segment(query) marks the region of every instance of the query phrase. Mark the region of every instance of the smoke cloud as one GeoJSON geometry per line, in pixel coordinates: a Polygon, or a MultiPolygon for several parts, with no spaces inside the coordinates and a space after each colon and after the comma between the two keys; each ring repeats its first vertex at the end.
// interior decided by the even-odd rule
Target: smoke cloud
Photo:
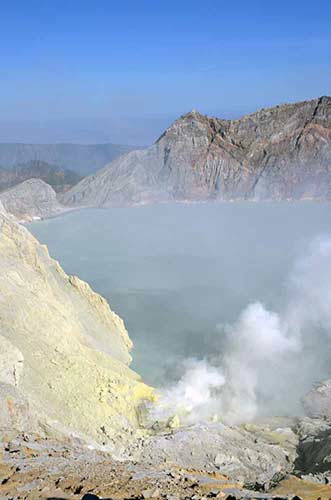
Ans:
{"type": "Polygon", "coordinates": [[[268,415],[301,413],[300,399],[304,392],[310,388],[311,384],[319,380],[320,373],[325,373],[325,365],[329,363],[331,332],[331,238],[324,237],[314,241],[305,256],[296,262],[284,291],[283,306],[278,312],[270,311],[260,302],[251,303],[243,310],[233,325],[219,325],[220,340],[222,337],[222,349],[209,359],[191,359],[184,362],[182,368],[182,376],[177,383],[160,390],[160,398],[158,403],[151,411],[153,419],[165,419],[175,414],[188,423],[205,419],[218,419],[229,424],[234,424],[251,421],[261,416],[268,415]]]}

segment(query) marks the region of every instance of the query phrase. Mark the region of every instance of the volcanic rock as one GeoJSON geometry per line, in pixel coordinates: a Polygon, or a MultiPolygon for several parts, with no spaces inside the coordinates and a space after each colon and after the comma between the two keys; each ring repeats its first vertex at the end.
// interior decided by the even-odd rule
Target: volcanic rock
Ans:
{"type": "Polygon", "coordinates": [[[7,211],[22,221],[28,221],[51,217],[59,214],[65,211],[65,208],[61,206],[56,197],[56,194],[53,188],[40,179],[29,179],[1,193],[0,194],[0,200],[7,211]]]}
{"type": "Polygon", "coordinates": [[[84,179],[65,194],[62,199],[66,205],[107,207],[114,205],[126,205],[170,201],[238,200],[295,200],[308,199],[331,200],[331,97],[321,97],[310,101],[282,105],[262,110],[237,120],[226,120],[205,116],[195,111],[184,115],[174,122],[152,146],[144,150],[131,152],[117,159],[95,174],[84,179]]]}
{"type": "Polygon", "coordinates": [[[311,418],[326,419],[331,421],[331,380],[327,380],[320,383],[316,384],[313,388],[303,399],[303,404],[306,414],[311,418]]]}
{"type": "Polygon", "coordinates": [[[0,207],[0,409],[0,432],[6,433],[16,428],[21,432],[30,431],[31,415],[38,416],[34,421],[34,427],[49,428],[65,434],[74,434],[92,442],[110,445],[116,442],[125,443],[138,427],[137,408],[143,398],[152,398],[152,390],[142,383],[139,376],[129,368],[131,342],[123,322],[110,308],[107,302],[79,278],[66,275],[58,263],[51,259],[45,246],[40,245],[35,238],[0,207]]]}

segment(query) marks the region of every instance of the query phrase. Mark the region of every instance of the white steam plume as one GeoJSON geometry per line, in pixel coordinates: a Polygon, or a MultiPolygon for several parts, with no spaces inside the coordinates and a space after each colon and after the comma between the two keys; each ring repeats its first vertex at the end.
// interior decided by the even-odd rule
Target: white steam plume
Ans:
{"type": "Polygon", "coordinates": [[[152,411],[153,418],[163,419],[177,413],[183,421],[191,422],[216,416],[221,420],[230,424],[250,421],[262,414],[289,414],[300,410],[299,399],[313,382],[317,381],[323,372],[323,366],[330,365],[331,315],[331,238],[321,238],[313,243],[307,256],[296,263],[291,274],[286,292],[286,306],[278,313],[269,311],[259,302],[248,305],[233,325],[220,328],[222,335],[222,352],[217,353],[217,362],[212,365],[206,360],[186,360],[184,374],[177,384],[161,390],[159,403],[152,411]]]}

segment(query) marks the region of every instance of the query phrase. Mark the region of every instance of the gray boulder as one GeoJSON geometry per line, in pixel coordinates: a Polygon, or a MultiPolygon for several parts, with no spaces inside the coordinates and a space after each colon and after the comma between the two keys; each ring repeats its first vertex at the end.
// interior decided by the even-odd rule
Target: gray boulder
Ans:
{"type": "Polygon", "coordinates": [[[299,438],[299,443],[297,449],[297,458],[295,462],[295,474],[310,481],[328,484],[331,482],[331,422],[326,420],[320,420],[316,418],[310,419],[306,417],[299,422],[296,431],[299,438]]]}
{"type": "Polygon", "coordinates": [[[303,399],[303,404],[306,415],[311,418],[315,418],[322,419],[331,420],[331,380],[325,380],[315,385],[312,390],[308,392],[306,396],[303,399]]]}

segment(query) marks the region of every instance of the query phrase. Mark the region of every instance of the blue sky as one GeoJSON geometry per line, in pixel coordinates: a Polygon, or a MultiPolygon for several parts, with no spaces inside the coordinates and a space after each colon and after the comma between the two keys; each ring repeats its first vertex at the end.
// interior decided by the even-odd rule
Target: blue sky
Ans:
{"type": "Polygon", "coordinates": [[[228,117],[235,116],[281,102],[308,99],[331,92],[331,0],[278,1],[238,0],[234,2],[219,0],[116,1],[108,0],[0,0],[0,59],[1,63],[0,96],[0,142],[9,141],[54,142],[63,141],[149,143],[176,116],[193,108],[211,114],[228,117]]]}

